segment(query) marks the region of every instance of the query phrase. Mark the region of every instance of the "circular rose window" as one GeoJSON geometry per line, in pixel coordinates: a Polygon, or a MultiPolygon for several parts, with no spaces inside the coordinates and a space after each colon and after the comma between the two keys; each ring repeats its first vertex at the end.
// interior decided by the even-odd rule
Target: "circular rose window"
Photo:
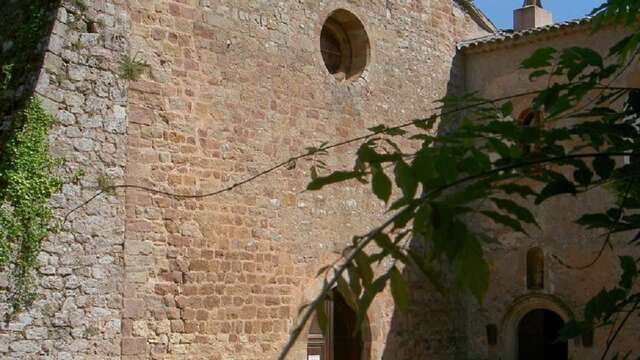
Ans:
{"type": "Polygon", "coordinates": [[[324,23],[321,33],[320,43],[323,60],[328,72],[334,76],[337,80],[350,80],[359,76],[365,69],[369,61],[370,49],[369,38],[361,21],[353,14],[346,10],[340,9],[331,13],[324,23]]]}

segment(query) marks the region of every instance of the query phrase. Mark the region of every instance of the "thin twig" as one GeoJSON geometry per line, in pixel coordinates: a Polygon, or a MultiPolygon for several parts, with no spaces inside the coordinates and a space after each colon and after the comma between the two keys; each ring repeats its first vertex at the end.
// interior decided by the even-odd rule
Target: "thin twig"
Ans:
{"type": "Polygon", "coordinates": [[[334,286],[347,268],[348,268],[359,252],[363,250],[376,236],[380,234],[388,227],[394,223],[397,219],[414,210],[421,202],[414,202],[414,203],[392,217],[380,226],[372,230],[367,234],[359,239],[356,246],[345,259],[341,265],[334,269],[334,273],[332,277],[329,281],[325,281],[321,292],[306,306],[304,311],[298,321],[297,325],[290,331],[290,337],[278,356],[278,360],[284,360],[295,344],[306,324],[313,315],[317,307],[325,298],[328,293],[334,286]]]}
{"type": "MultiPolygon", "coordinates": [[[[229,192],[250,182],[258,178],[265,176],[298,160],[310,157],[322,152],[354,143],[367,140],[379,135],[385,134],[395,130],[407,128],[426,121],[426,119],[417,119],[395,126],[386,128],[340,142],[314,149],[302,154],[292,157],[273,166],[255,175],[213,192],[202,194],[180,194],[164,191],[142,186],[125,184],[121,185],[116,185],[100,191],[65,214],[62,225],[66,223],[71,214],[79,210],[103,194],[119,189],[125,188],[136,189],[177,199],[197,199],[211,197],[224,193],[229,192]]],[[[497,98],[481,101],[444,112],[438,115],[440,118],[451,115],[485,105],[522,97],[538,94],[544,90],[534,90],[497,98]]],[[[432,112],[445,109],[447,104],[432,108],[432,112]]],[[[625,88],[619,87],[608,89],[631,90],[635,90],[635,88],[625,88]]]]}
{"type": "MultiPolygon", "coordinates": [[[[413,126],[427,120],[414,120],[395,126],[386,128],[340,142],[314,149],[302,154],[292,157],[273,166],[255,175],[242,180],[231,185],[209,193],[201,194],[179,194],[155,189],[143,186],[125,184],[112,186],[101,190],[91,197],[65,214],[62,225],[64,225],[72,214],[79,210],[103,194],[119,189],[136,189],[177,199],[197,199],[211,197],[224,193],[229,192],[250,182],[256,179],[267,175],[296,161],[313,156],[321,152],[358,142],[367,140],[379,135],[385,134],[391,131],[402,129],[413,126]]],[[[541,90],[536,90],[479,102],[441,113],[438,117],[448,116],[484,105],[498,102],[520,97],[534,95],[541,92],[541,90]]],[[[446,105],[442,105],[432,109],[431,111],[436,111],[444,109],[446,105]]]]}
{"type": "Polygon", "coordinates": [[[607,341],[605,350],[601,358],[601,360],[605,360],[615,340],[622,330],[624,326],[631,316],[638,308],[640,304],[640,300],[637,300],[634,304],[632,310],[627,313],[622,321],[616,330],[612,337],[610,337],[607,341]]]}
{"type": "Polygon", "coordinates": [[[567,263],[554,254],[553,257],[555,259],[562,265],[572,270],[585,270],[591,267],[597,263],[601,258],[606,250],[607,246],[611,247],[611,239],[612,235],[619,224],[624,214],[624,207],[635,180],[633,177],[629,182],[628,186],[624,193],[621,203],[618,209],[618,215],[615,222],[611,225],[606,237],[602,245],[595,258],[591,261],[584,265],[580,266],[574,266],[567,263]]]}
{"type": "Polygon", "coordinates": [[[291,330],[289,338],[283,349],[278,356],[278,360],[284,360],[292,348],[299,337],[306,324],[313,314],[316,308],[326,296],[336,283],[338,279],[350,265],[359,251],[363,250],[375,237],[381,233],[398,219],[420,206],[433,197],[457,186],[503,172],[540,164],[558,162],[570,159],[599,157],[608,156],[628,156],[628,153],[599,153],[595,154],[578,154],[532,161],[524,162],[501,167],[481,173],[465,177],[426,193],[419,201],[414,201],[401,211],[396,214],[380,226],[372,230],[367,234],[360,237],[355,248],[351,252],[345,259],[340,266],[334,269],[335,273],[329,282],[325,282],[322,291],[314,299],[311,303],[307,305],[297,325],[291,330]]]}

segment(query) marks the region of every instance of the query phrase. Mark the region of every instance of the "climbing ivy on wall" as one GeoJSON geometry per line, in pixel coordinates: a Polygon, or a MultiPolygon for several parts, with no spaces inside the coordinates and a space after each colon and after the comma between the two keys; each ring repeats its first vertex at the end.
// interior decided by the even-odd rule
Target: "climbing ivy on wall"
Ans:
{"type": "Polygon", "coordinates": [[[34,277],[42,242],[52,231],[53,212],[49,204],[50,197],[59,190],[61,182],[55,175],[56,160],[49,153],[48,133],[54,119],[43,108],[40,102],[32,96],[34,82],[41,67],[43,55],[43,40],[47,38],[53,22],[52,11],[59,6],[60,1],[44,0],[6,1],[0,7],[4,15],[0,28],[0,125],[9,123],[8,131],[3,131],[0,135],[0,270],[9,275],[9,287],[4,291],[2,300],[10,304],[13,313],[25,308],[34,300],[34,277]]]}
{"type": "Polygon", "coordinates": [[[49,154],[48,132],[54,119],[44,110],[37,99],[32,99],[14,119],[10,138],[0,158],[0,229],[0,266],[10,269],[11,283],[9,291],[9,299],[14,311],[18,311],[33,300],[32,282],[34,269],[37,265],[37,258],[40,251],[42,241],[50,234],[53,212],[49,205],[49,200],[53,194],[59,190],[61,184],[59,179],[53,175],[56,165],[55,159],[49,154]]]}

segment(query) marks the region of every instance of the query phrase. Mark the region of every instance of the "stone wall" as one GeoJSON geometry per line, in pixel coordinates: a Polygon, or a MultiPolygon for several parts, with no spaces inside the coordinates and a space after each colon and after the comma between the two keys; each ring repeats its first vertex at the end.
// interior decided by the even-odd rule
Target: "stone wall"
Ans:
{"type": "MultiPolygon", "coordinates": [[[[242,1],[226,2],[202,0],[167,1],[134,0],[130,2],[132,25],[130,54],[150,64],[149,74],[130,84],[129,101],[127,183],[179,194],[202,194],[231,185],[324,141],[336,142],[367,133],[367,128],[382,123],[391,125],[431,114],[435,101],[449,92],[456,41],[485,32],[453,1],[242,1]],[[371,60],[366,70],[359,79],[342,84],[326,72],[320,51],[320,32],[325,18],[336,8],[346,8],[363,22],[371,41],[371,60]]],[[[384,206],[372,199],[369,189],[355,183],[312,193],[303,191],[310,178],[308,162],[300,161],[293,169],[283,169],[219,196],[183,200],[133,189],[126,193],[126,231],[122,358],[126,359],[160,358],[272,359],[282,346],[300,306],[316,293],[318,269],[332,260],[349,243],[352,236],[364,232],[384,216],[384,206]]],[[[387,334],[395,347],[387,347],[384,359],[406,359],[422,355],[445,359],[459,354],[464,346],[459,307],[441,299],[435,301],[421,283],[425,295],[416,306],[414,317],[395,321],[389,296],[380,297],[370,314],[373,359],[383,356],[387,334]],[[429,304],[433,312],[419,311],[429,304]]],[[[325,159],[332,168],[351,166],[355,148],[347,146],[335,150],[325,159]]],[[[291,358],[305,359],[304,338],[291,358]]]]}
{"type": "Polygon", "coordinates": [[[44,2],[33,2],[5,1],[0,4],[0,12],[5,15],[0,26],[0,153],[1,153],[11,124],[12,118],[34,91],[34,87],[37,80],[53,23],[55,12],[59,5],[56,0],[44,2]]]}
{"type": "MultiPolygon", "coordinates": [[[[127,99],[126,82],[117,78],[119,58],[128,51],[129,20],[123,0],[96,0],[90,2],[66,1],[58,13],[35,90],[47,110],[59,120],[51,132],[51,152],[65,160],[60,172],[65,181],[62,192],[51,200],[59,219],[97,192],[98,177],[105,176],[122,183],[125,175],[127,99]]],[[[124,223],[124,199],[120,196],[102,196],[72,214],[60,233],[50,237],[43,245],[37,289],[38,297],[32,308],[0,326],[0,359],[120,359],[124,223]]]]}
{"type": "MultiPolygon", "coordinates": [[[[517,323],[526,312],[538,308],[551,309],[567,319],[580,314],[585,303],[607,285],[616,284],[619,277],[618,256],[639,251],[625,246],[629,239],[622,237],[614,239],[617,251],[607,251],[595,265],[585,270],[572,270],[558,262],[555,257],[575,266],[584,265],[595,258],[602,245],[601,233],[588,231],[573,222],[583,214],[602,211],[612,205],[611,195],[601,189],[579,197],[563,196],[530,208],[542,228],[527,228],[530,237],[487,223],[481,225],[488,231],[493,232],[501,242],[488,249],[492,276],[490,288],[483,308],[471,303],[469,307],[469,323],[470,355],[481,356],[500,356],[504,359],[514,359],[512,343],[517,331],[517,323]],[[526,263],[527,251],[534,247],[543,247],[545,263],[545,288],[540,291],[526,290],[526,263]],[[491,323],[498,326],[499,341],[497,346],[488,347],[485,327],[491,323]]],[[[564,48],[569,45],[594,48],[604,54],[618,40],[623,36],[619,29],[610,29],[591,35],[591,24],[583,24],[554,31],[543,32],[520,39],[477,46],[464,50],[465,82],[468,91],[478,91],[481,96],[493,98],[544,88],[546,84],[546,78],[533,83],[528,80],[530,73],[519,69],[519,64],[535,50],[542,47],[564,48]]],[[[609,328],[596,330],[594,347],[585,347],[579,340],[569,343],[572,358],[587,359],[599,359],[604,348],[609,328]]],[[[625,352],[637,348],[637,334],[640,323],[636,321],[628,326],[617,343],[619,349],[625,352]]],[[[638,86],[640,82],[640,66],[636,61],[618,81],[619,86],[638,86]]],[[[515,116],[525,109],[528,98],[514,99],[515,116]]]]}

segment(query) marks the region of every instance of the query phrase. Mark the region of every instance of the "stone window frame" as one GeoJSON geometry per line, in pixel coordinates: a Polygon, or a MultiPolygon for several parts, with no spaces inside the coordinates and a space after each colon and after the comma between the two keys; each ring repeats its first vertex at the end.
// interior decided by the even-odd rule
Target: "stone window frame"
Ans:
{"type": "MultiPolygon", "coordinates": [[[[336,0],[329,3],[319,18],[320,20],[317,24],[315,33],[317,37],[316,45],[317,61],[319,68],[324,76],[329,75],[329,77],[334,80],[336,84],[344,84],[349,86],[358,85],[363,86],[369,81],[371,65],[375,62],[375,54],[373,45],[374,41],[374,37],[365,17],[347,1],[340,0],[336,0]],[[341,68],[339,72],[335,74],[330,74],[323,57],[321,43],[321,36],[325,25],[335,29],[337,23],[342,26],[349,37],[349,46],[352,52],[357,54],[351,57],[349,69],[341,68]],[[354,25],[354,21],[357,21],[358,26],[354,25]]],[[[345,38],[340,35],[339,40],[345,38]]]]}
{"type": "Polygon", "coordinates": [[[544,290],[546,273],[545,268],[545,258],[544,249],[539,246],[534,246],[527,250],[526,257],[526,289],[532,291],[540,291],[544,290]]]}
{"type": "Polygon", "coordinates": [[[523,127],[542,126],[543,116],[543,112],[539,110],[535,110],[532,108],[527,108],[521,112],[517,119],[518,124],[523,127]]]}

